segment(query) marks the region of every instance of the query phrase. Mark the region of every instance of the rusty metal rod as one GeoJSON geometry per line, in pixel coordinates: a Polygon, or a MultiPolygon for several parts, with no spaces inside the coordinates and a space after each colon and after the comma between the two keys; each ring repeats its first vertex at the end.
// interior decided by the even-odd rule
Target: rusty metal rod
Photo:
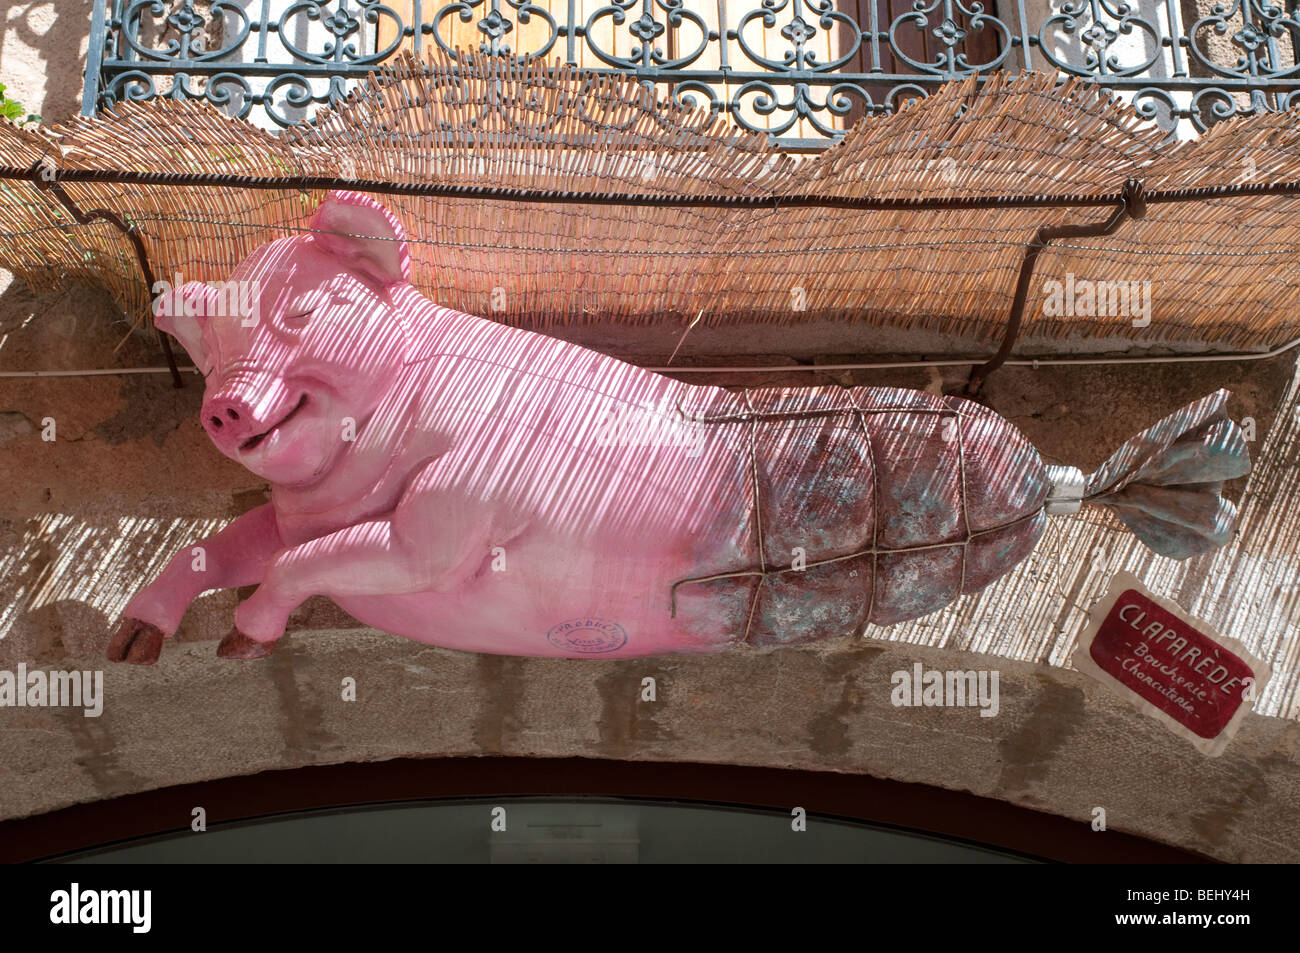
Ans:
{"type": "MultiPolygon", "coordinates": [[[[193,187],[203,186],[263,190],[322,190],[341,189],[382,194],[554,204],[616,205],[697,208],[829,208],[885,211],[1026,208],[1077,208],[1114,206],[1123,200],[1123,192],[1098,194],[907,197],[882,198],[809,194],[775,195],[689,195],[549,190],[342,178],[324,175],[263,176],[222,173],[179,173],[135,170],[71,169],[57,171],[62,182],[193,187]]],[[[1249,183],[1191,188],[1151,190],[1145,197],[1148,205],[1240,197],[1300,194],[1300,180],[1274,183],[1249,183]]],[[[32,179],[32,170],[0,165],[0,179],[32,179]]]]}
{"type": "Polygon", "coordinates": [[[1041,226],[1025,250],[1018,277],[1009,318],[1001,345],[993,358],[973,370],[965,388],[965,395],[972,398],[978,396],[984,381],[1008,359],[1017,340],[1022,323],[1030,283],[1038,256],[1052,241],[1062,238],[1098,237],[1112,234],[1128,219],[1140,220],[1145,216],[1147,204],[1142,185],[1138,180],[1130,178],[1123,187],[1119,206],[1105,222],[1100,223],[1053,226],[1041,226]]]}
{"type": "MultiPolygon", "coordinates": [[[[148,258],[148,254],[138,229],[133,223],[129,225],[117,214],[108,209],[98,208],[82,211],[58,182],[61,175],[58,169],[50,164],[40,161],[29,170],[29,176],[40,190],[52,194],[78,223],[83,225],[102,220],[112,225],[128,238],[133,247],[147,287],[152,295],[155,284],[155,276],[148,258]]],[[[182,388],[184,383],[167,335],[154,328],[160,342],[175,388],[182,388]]]]}

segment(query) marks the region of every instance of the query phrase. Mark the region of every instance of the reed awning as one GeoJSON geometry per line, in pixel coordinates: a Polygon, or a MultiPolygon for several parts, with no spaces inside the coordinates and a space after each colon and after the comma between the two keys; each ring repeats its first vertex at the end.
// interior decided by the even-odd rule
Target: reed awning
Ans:
{"type": "Polygon", "coordinates": [[[276,136],[192,101],[124,103],[111,115],[35,130],[0,126],[0,255],[7,267],[38,288],[69,279],[103,283],[127,313],[146,322],[150,297],[130,242],[107,221],[77,224],[39,180],[56,180],[82,210],[108,209],[135,227],[159,279],[220,280],[257,245],[305,227],[326,186],[344,181],[380,195],[408,227],[416,286],[439,303],[534,329],[585,323],[684,326],[829,320],[996,340],[1004,329],[1025,250],[1041,226],[1104,222],[1129,178],[1140,181],[1149,200],[1146,216],[1105,237],[1057,240],[1039,254],[1026,304],[1024,334],[1034,339],[1127,338],[1142,346],[1233,352],[1268,349],[1300,337],[1295,214],[1300,207],[1300,130],[1295,112],[1221,122],[1200,139],[1169,147],[1162,132],[1096,85],[1039,74],[999,75],[979,89],[973,80],[952,84],[890,117],[862,120],[840,144],[812,157],[790,155],[699,110],[653,98],[630,77],[589,75],[568,67],[465,54],[459,61],[407,58],[372,78],[338,109],[276,136]]]}

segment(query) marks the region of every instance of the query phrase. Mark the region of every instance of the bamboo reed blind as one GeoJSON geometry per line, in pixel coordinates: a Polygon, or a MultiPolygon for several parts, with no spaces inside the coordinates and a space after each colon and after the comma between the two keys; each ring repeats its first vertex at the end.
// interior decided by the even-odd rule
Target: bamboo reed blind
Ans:
{"type": "MultiPolygon", "coordinates": [[[[980,92],[973,81],[954,84],[895,115],[859,123],[839,145],[813,157],[794,157],[701,112],[658,101],[629,78],[463,53],[461,63],[405,56],[314,123],[274,136],[194,102],[123,103],[113,115],[34,131],[0,125],[0,165],[23,169],[44,158],[61,169],[106,169],[261,176],[334,175],[357,179],[639,194],[892,197],[1114,194],[1128,176],[1141,179],[1147,190],[1300,180],[1300,134],[1294,113],[1263,115],[1220,124],[1194,142],[1162,146],[1163,134],[1094,85],[1040,74],[997,75],[980,92]]],[[[383,196],[410,234],[415,284],[441,304],[529,328],[588,323],[683,326],[701,312],[706,325],[827,320],[996,338],[1005,324],[1024,247],[1040,225],[1104,220],[1106,208],[876,211],[816,208],[755,209],[524,203],[489,199],[383,196]]],[[[1246,196],[1157,206],[1110,237],[1060,242],[1041,254],[1025,312],[1027,336],[1128,337],[1140,342],[1245,350],[1272,347],[1300,336],[1295,260],[1300,243],[1294,221],[1300,197],[1246,196]],[[1136,327],[1131,314],[1048,314],[1049,281],[1150,283],[1150,325],[1136,327]]],[[[219,281],[256,246],[301,228],[323,195],[315,191],[71,182],[65,188],[83,209],[108,207],[138,225],[158,277],[219,281]]],[[[0,254],[11,269],[37,287],[68,279],[102,282],[127,312],[147,320],[149,297],[127,240],[107,223],[79,226],[32,183],[12,179],[0,185],[0,254]]]]}

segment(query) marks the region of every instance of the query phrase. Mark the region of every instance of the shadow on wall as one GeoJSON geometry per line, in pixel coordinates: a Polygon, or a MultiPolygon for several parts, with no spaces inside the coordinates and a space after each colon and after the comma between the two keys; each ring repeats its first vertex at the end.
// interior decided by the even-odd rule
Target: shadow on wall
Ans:
{"type": "MultiPolygon", "coordinates": [[[[111,621],[93,600],[74,597],[72,590],[98,587],[120,558],[123,541],[139,532],[144,551],[160,544],[141,531],[148,520],[120,503],[145,488],[155,497],[170,498],[160,469],[141,487],[142,474],[124,451],[137,442],[158,451],[181,420],[196,416],[201,389],[193,386],[174,392],[166,375],[149,375],[140,380],[113,376],[0,379],[0,477],[8,498],[0,523],[0,565],[4,566],[7,593],[0,601],[0,628],[24,644],[33,661],[97,653],[111,621]],[[97,512],[93,523],[72,517],[86,508],[97,512]],[[98,466],[83,456],[98,444],[101,456],[98,466]]],[[[162,363],[146,334],[133,334],[123,340],[129,326],[107,295],[97,289],[73,286],[35,295],[22,282],[12,281],[0,294],[0,371],[64,370],[162,363]]],[[[122,567],[131,575],[148,567],[148,560],[127,559],[122,567]]]]}
{"type": "Polygon", "coordinates": [[[6,83],[8,96],[22,103],[27,111],[41,115],[46,124],[63,121],[79,112],[93,4],[91,0],[0,0],[0,82],[6,83]]]}
{"type": "MultiPolygon", "coordinates": [[[[0,378],[0,485],[5,489],[0,518],[0,668],[21,661],[47,663],[66,658],[100,658],[126,599],[159,572],[172,555],[268,499],[261,480],[216,453],[198,423],[203,380],[187,374],[184,389],[173,388],[168,374],[0,378]]],[[[135,331],[103,289],[74,285],[36,294],[16,280],[0,291],[0,372],[162,366],[163,360],[152,334],[135,331]]],[[[236,602],[252,590],[212,592],[193,603],[177,641],[203,640],[227,631],[236,602]]],[[[352,628],[359,625],[325,600],[311,600],[294,615],[296,628],[352,628]]]]}

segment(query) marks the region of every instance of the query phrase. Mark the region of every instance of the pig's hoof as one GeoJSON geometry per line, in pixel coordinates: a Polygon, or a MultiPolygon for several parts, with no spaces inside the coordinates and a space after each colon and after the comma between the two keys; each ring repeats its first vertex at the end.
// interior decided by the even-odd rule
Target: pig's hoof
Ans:
{"type": "Polygon", "coordinates": [[[247,637],[236,628],[233,629],[223,638],[218,647],[217,652],[218,657],[229,659],[241,659],[248,660],[261,658],[269,656],[273,652],[274,643],[265,643],[247,637]]]}
{"type": "Polygon", "coordinates": [[[164,638],[163,632],[155,626],[139,620],[124,618],[108,647],[106,656],[111,661],[142,665],[154,664],[159,658],[164,638]]]}

